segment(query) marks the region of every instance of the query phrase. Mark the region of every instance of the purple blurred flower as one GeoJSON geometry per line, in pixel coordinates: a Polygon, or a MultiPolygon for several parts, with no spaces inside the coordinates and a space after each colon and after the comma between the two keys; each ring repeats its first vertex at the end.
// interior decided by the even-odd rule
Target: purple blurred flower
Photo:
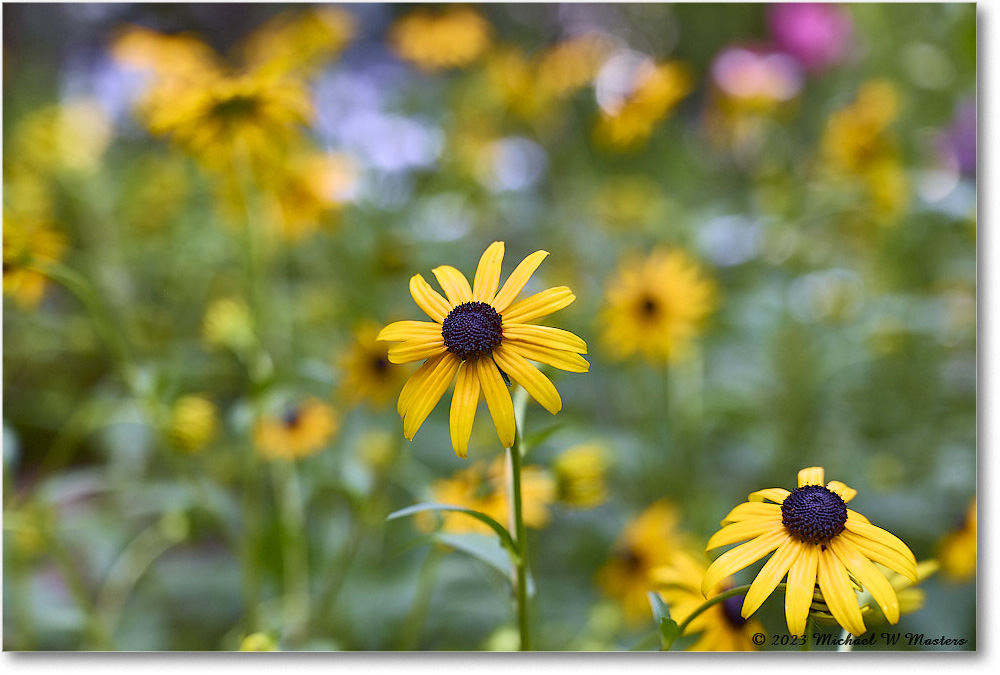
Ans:
{"type": "Polygon", "coordinates": [[[852,26],[849,14],[842,8],[835,5],[814,3],[772,4],[769,13],[769,21],[772,34],[778,47],[796,58],[809,71],[821,70],[842,60],[851,46],[852,26]]]}
{"type": "Polygon", "coordinates": [[[943,134],[944,140],[957,160],[960,170],[965,173],[975,174],[976,170],[977,150],[977,114],[976,101],[973,97],[963,101],[957,106],[952,122],[943,134]]]}

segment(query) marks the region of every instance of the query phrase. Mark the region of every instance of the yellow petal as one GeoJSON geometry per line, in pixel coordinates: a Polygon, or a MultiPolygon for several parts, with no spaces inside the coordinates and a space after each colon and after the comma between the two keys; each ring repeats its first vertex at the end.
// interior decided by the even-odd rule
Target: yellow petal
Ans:
{"type": "Polygon", "coordinates": [[[480,382],[474,361],[465,360],[459,367],[456,377],[456,383],[450,410],[450,425],[453,448],[458,456],[464,459],[467,455],[468,447],[480,394],[480,382]]]}
{"type": "Polygon", "coordinates": [[[786,582],[785,599],[785,612],[789,633],[793,635],[804,635],[810,606],[812,602],[816,583],[819,547],[814,545],[804,545],[799,555],[789,569],[786,582]]]}
{"type": "Polygon", "coordinates": [[[759,571],[745,597],[742,609],[743,618],[749,618],[771,594],[802,551],[803,544],[790,536],[779,546],[775,552],[759,571]]]}
{"type": "Polygon", "coordinates": [[[512,323],[523,323],[549,315],[571,304],[576,297],[568,287],[562,286],[549,289],[532,295],[509,306],[503,314],[504,321],[512,323]]]}
{"type": "Polygon", "coordinates": [[[783,529],[764,534],[746,543],[736,547],[724,553],[711,564],[703,577],[701,591],[705,595],[717,586],[722,580],[736,572],[752,564],[774,550],[790,536],[783,529]]]}
{"type": "Polygon", "coordinates": [[[818,582],[825,602],[831,613],[841,626],[856,636],[862,635],[866,630],[853,585],[846,569],[839,559],[828,547],[824,551],[822,546],[818,554],[819,560],[817,575],[818,582]]]}
{"type": "Polygon", "coordinates": [[[400,364],[423,360],[440,354],[445,351],[443,339],[439,336],[433,338],[421,340],[413,340],[394,345],[388,350],[388,359],[391,363],[400,364]]]}
{"type": "Polygon", "coordinates": [[[446,299],[433,289],[419,273],[411,277],[409,287],[411,295],[420,308],[429,316],[440,324],[452,309],[446,299]]]}
{"type": "Polygon", "coordinates": [[[435,367],[429,374],[419,391],[415,391],[412,396],[412,400],[403,418],[404,426],[404,435],[408,440],[412,440],[416,432],[444,394],[455,375],[460,363],[460,359],[446,351],[440,358],[435,367]]]}
{"type": "Polygon", "coordinates": [[[899,603],[896,593],[891,584],[874,564],[848,542],[839,537],[830,541],[828,546],[840,560],[849,572],[871,595],[879,605],[888,622],[895,625],[899,619],[899,603]]]}
{"type": "Polygon", "coordinates": [[[849,518],[845,524],[846,530],[873,542],[885,545],[900,554],[907,562],[906,570],[895,570],[916,581],[916,560],[911,550],[896,536],[885,530],[869,523],[856,521],[849,518]]]}
{"type": "Polygon", "coordinates": [[[846,530],[838,536],[863,553],[867,558],[903,575],[914,581],[916,580],[916,567],[909,558],[894,548],[877,541],[872,540],[846,530]]]}
{"type": "Polygon", "coordinates": [[[480,358],[475,362],[481,388],[502,445],[506,448],[513,446],[516,430],[514,411],[511,396],[493,360],[488,358],[480,358]]]}
{"type": "Polygon", "coordinates": [[[460,304],[470,301],[472,298],[472,291],[468,281],[464,275],[458,270],[452,266],[444,265],[433,269],[432,271],[444,291],[451,306],[454,307],[460,304]]]}
{"type": "Polygon", "coordinates": [[[861,514],[851,509],[847,509],[847,513],[848,521],[856,521],[864,523],[871,524],[867,518],[861,514]]]}
{"type": "Polygon", "coordinates": [[[782,488],[768,488],[751,493],[748,497],[748,500],[752,502],[759,502],[766,499],[779,504],[783,503],[784,500],[791,492],[782,488]]]}
{"type": "Polygon", "coordinates": [[[515,340],[521,344],[529,343],[549,348],[570,351],[583,354],[587,353],[587,343],[572,332],[553,327],[530,324],[512,324],[505,321],[503,325],[503,335],[505,340],[515,340]]]}
{"type": "Polygon", "coordinates": [[[504,243],[498,241],[491,244],[483,254],[478,264],[473,284],[472,300],[481,302],[491,303],[494,299],[498,289],[504,252],[504,243]]]}
{"type": "Polygon", "coordinates": [[[722,546],[752,539],[767,532],[782,528],[780,514],[773,516],[744,520],[726,525],[711,537],[706,546],[706,551],[722,546]]]}
{"type": "Polygon", "coordinates": [[[822,467],[810,467],[800,470],[798,473],[798,487],[802,487],[806,485],[824,485],[824,471],[822,467]]]}
{"type": "Polygon", "coordinates": [[[745,502],[740,504],[729,512],[722,522],[723,525],[750,519],[776,517],[780,523],[781,517],[780,505],[758,502],[745,502]]]}
{"type": "Polygon", "coordinates": [[[533,273],[548,254],[548,251],[540,250],[529,255],[516,267],[495,297],[492,303],[497,312],[502,314],[518,295],[533,273]]]}
{"type": "Polygon", "coordinates": [[[845,503],[850,501],[857,495],[857,490],[851,488],[842,482],[838,481],[830,481],[826,486],[826,488],[837,494],[843,499],[845,503]]]}
{"type": "Polygon", "coordinates": [[[493,350],[493,356],[497,366],[504,371],[519,384],[537,401],[552,414],[558,413],[562,406],[561,397],[552,382],[522,356],[512,349],[502,344],[493,350]]]}
{"type": "Polygon", "coordinates": [[[420,321],[398,321],[383,327],[375,339],[378,341],[401,341],[418,339],[441,335],[441,324],[432,322],[420,321]]]}
{"type": "Polygon", "coordinates": [[[413,398],[414,394],[422,389],[427,379],[435,369],[441,360],[449,354],[443,354],[430,359],[419,367],[411,376],[404,385],[400,394],[397,405],[397,410],[401,417],[405,417],[405,414],[413,398]]]}
{"type": "Polygon", "coordinates": [[[507,339],[505,335],[503,344],[527,359],[567,371],[580,373],[589,371],[589,363],[578,354],[567,351],[553,349],[532,344],[526,344],[518,340],[507,339]]]}

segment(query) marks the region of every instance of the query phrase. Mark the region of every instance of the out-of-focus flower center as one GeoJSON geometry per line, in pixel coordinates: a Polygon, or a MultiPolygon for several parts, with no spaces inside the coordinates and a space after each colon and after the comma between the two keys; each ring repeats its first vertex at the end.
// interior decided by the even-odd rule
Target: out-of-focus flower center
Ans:
{"type": "Polygon", "coordinates": [[[443,322],[442,335],[446,348],[461,359],[478,358],[492,352],[502,341],[502,317],[491,305],[483,302],[475,301],[463,303],[453,308],[443,322]]]}
{"type": "Polygon", "coordinates": [[[735,628],[740,628],[746,623],[746,619],[742,615],[741,611],[745,596],[738,595],[727,598],[721,603],[723,612],[728,622],[735,628]]]}
{"type": "Polygon", "coordinates": [[[293,429],[298,426],[301,420],[302,414],[301,408],[298,406],[292,406],[285,410],[282,421],[286,429],[293,429]]]}
{"type": "Polygon", "coordinates": [[[843,498],[825,487],[817,485],[808,485],[794,489],[781,505],[782,521],[787,531],[803,542],[817,544],[824,544],[840,534],[844,529],[847,518],[847,508],[843,498]]]}

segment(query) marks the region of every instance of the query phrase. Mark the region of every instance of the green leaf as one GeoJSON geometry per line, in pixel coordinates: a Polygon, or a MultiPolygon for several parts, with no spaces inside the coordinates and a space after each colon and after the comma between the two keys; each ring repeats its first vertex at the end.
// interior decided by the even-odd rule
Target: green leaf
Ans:
{"type": "Polygon", "coordinates": [[[501,543],[513,555],[517,555],[517,548],[511,535],[505,527],[488,515],[468,508],[438,503],[421,503],[395,511],[387,516],[386,521],[407,516],[426,511],[458,512],[466,514],[477,519],[491,527],[497,533],[501,543]]]}
{"type": "Polygon", "coordinates": [[[565,423],[555,423],[526,435],[524,441],[525,446],[534,448],[545,441],[551,436],[565,427],[565,423]]]}
{"type": "Polygon", "coordinates": [[[647,594],[653,613],[654,619],[657,623],[660,635],[661,651],[668,651],[671,647],[673,643],[679,635],[680,631],[678,624],[670,617],[669,610],[658,593],[650,591],[647,594]]]}

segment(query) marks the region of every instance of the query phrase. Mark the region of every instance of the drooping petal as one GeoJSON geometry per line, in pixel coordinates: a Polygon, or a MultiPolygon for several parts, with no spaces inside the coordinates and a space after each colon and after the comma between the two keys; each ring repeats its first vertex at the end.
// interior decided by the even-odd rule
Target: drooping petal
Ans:
{"type": "Polygon", "coordinates": [[[825,551],[821,548],[818,554],[819,560],[817,575],[818,582],[825,602],[831,613],[840,625],[856,636],[862,635],[866,630],[853,585],[846,569],[837,556],[828,547],[825,551]]]}
{"type": "Polygon", "coordinates": [[[755,491],[748,496],[748,500],[752,502],[759,502],[766,499],[779,504],[783,503],[784,500],[791,492],[782,488],[768,488],[763,490],[755,491]]]}
{"type": "Polygon", "coordinates": [[[706,546],[706,551],[722,546],[752,539],[765,533],[781,527],[780,513],[772,517],[756,518],[732,523],[717,531],[709,540],[706,546]]]}
{"type": "Polygon", "coordinates": [[[838,481],[830,481],[826,487],[833,492],[837,494],[846,502],[850,502],[857,494],[857,490],[851,488],[842,482],[838,481]]]}
{"type": "Polygon", "coordinates": [[[439,323],[444,321],[451,309],[446,299],[433,289],[419,273],[411,277],[409,287],[411,295],[420,308],[429,316],[439,323]]]}
{"type": "Polygon", "coordinates": [[[550,380],[518,353],[502,344],[493,350],[493,356],[497,366],[503,370],[519,384],[537,401],[552,414],[558,413],[562,406],[561,398],[555,387],[550,380]]]}
{"type": "Polygon", "coordinates": [[[897,595],[891,584],[874,564],[842,538],[835,538],[827,544],[844,565],[850,574],[867,590],[879,605],[889,623],[894,624],[898,622],[900,613],[897,595]]]}
{"type": "Polygon", "coordinates": [[[504,322],[517,323],[523,323],[549,315],[571,304],[577,298],[568,287],[562,286],[549,289],[532,295],[509,306],[503,316],[504,322]]]}
{"type": "Polygon", "coordinates": [[[427,338],[419,340],[411,340],[392,346],[388,351],[388,359],[391,363],[401,364],[424,360],[440,354],[446,350],[443,339],[440,335],[433,338],[427,338]]]}
{"type": "Polygon", "coordinates": [[[587,343],[572,332],[557,328],[532,324],[512,324],[505,321],[503,327],[504,340],[515,341],[519,344],[533,344],[554,349],[570,351],[582,354],[587,354],[587,343]]]}
{"type": "Polygon", "coordinates": [[[480,358],[475,362],[481,388],[502,445],[506,448],[512,447],[515,439],[516,427],[512,399],[499,371],[491,358],[480,358]]]}
{"type": "Polygon", "coordinates": [[[466,458],[480,393],[480,382],[474,361],[465,360],[460,364],[456,377],[456,382],[450,410],[450,426],[453,448],[459,457],[466,458]]]}
{"type": "Polygon", "coordinates": [[[382,328],[376,338],[377,341],[401,341],[425,338],[441,335],[441,324],[432,322],[407,320],[394,322],[382,328]]]}
{"type": "Polygon", "coordinates": [[[752,564],[777,548],[783,542],[790,537],[784,530],[774,530],[725,552],[710,565],[703,578],[701,590],[705,595],[725,578],[742,569],[752,564]]]}
{"type": "Polygon", "coordinates": [[[472,298],[472,291],[468,281],[464,275],[457,269],[448,265],[443,265],[432,269],[432,271],[444,291],[451,306],[454,307],[465,302],[469,302],[472,298]]]}
{"type": "Polygon", "coordinates": [[[505,335],[504,343],[510,350],[515,351],[527,359],[567,371],[580,373],[589,371],[589,363],[578,354],[567,351],[553,349],[532,344],[528,344],[515,340],[508,340],[505,335]]]}
{"type": "Polygon", "coordinates": [[[915,581],[916,577],[916,566],[908,557],[894,548],[885,544],[853,533],[849,530],[845,530],[838,536],[860,551],[871,560],[887,567],[915,581]]]}
{"type": "Polygon", "coordinates": [[[412,440],[416,432],[441,398],[454,377],[460,363],[459,358],[449,352],[446,352],[440,356],[435,369],[429,374],[420,390],[413,393],[411,402],[403,417],[404,427],[404,435],[408,440],[412,440]]]}
{"type": "Polygon", "coordinates": [[[491,244],[483,254],[478,264],[473,284],[472,300],[491,304],[498,290],[504,251],[504,242],[497,241],[491,244]]]}
{"type": "Polygon", "coordinates": [[[397,410],[401,417],[405,417],[405,414],[411,403],[414,395],[423,389],[427,379],[434,371],[442,359],[449,355],[443,354],[439,356],[431,358],[419,367],[410,377],[404,385],[399,396],[397,404],[397,410]]]}
{"type": "Polygon", "coordinates": [[[824,483],[824,469],[821,467],[811,467],[802,469],[798,473],[798,487],[802,487],[806,485],[818,485],[822,486],[824,483]]]}
{"type": "Polygon", "coordinates": [[[749,618],[771,594],[802,551],[803,544],[790,536],[779,546],[775,552],[763,566],[756,576],[744,599],[741,615],[745,618],[749,618]]]}
{"type": "Polygon", "coordinates": [[[723,525],[750,519],[776,517],[780,523],[781,515],[780,505],[758,502],[744,502],[731,510],[722,521],[723,525]]]}
{"type": "Polygon", "coordinates": [[[498,313],[502,313],[514,300],[540,264],[548,254],[548,251],[540,250],[531,254],[521,261],[508,278],[491,303],[498,313]]]}
{"type": "Polygon", "coordinates": [[[810,606],[812,602],[816,583],[819,546],[811,545],[804,545],[798,556],[789,569],[786,582],[785,599],[785,612],[789,633],[793,635],[804,635],[810,606]]]}
{"type": "Polygon", "coordinates": [[[902,556],[907,562],[907,568],[895,570],[916,582],[916,560],[911,550],[899,539],[888,531],[868,523],[856,521],[849,518],[845,524],[846,531],[851,532],[875,543],[879,543],[892,549],[902,556]]]}

